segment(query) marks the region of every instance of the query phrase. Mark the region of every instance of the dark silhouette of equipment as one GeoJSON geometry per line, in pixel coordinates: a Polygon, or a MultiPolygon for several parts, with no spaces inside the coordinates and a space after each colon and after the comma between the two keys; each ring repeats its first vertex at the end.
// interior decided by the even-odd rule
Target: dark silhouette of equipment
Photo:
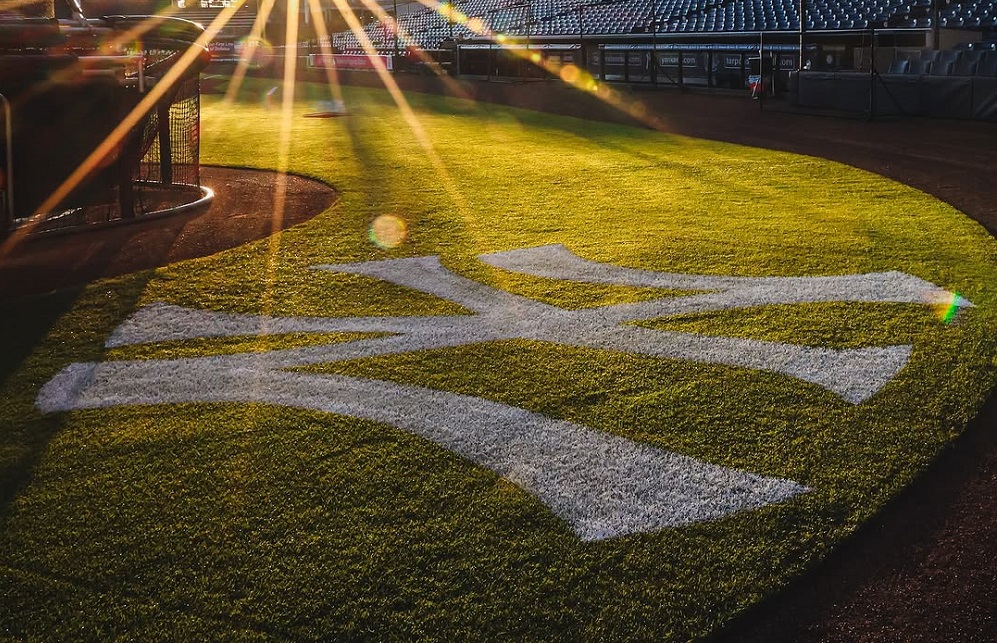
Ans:
{"type": "Polygon", "coordinates": [[[0,237],[24,225],[41,230],[125,219],[184,205],[203,196],[199,183],[199,74],[209,60],[200,25],[182,19],[153,16],[123,16],[85,17],[78,0],[59,0],[54,15],[0,15],[0,198],[0,237]]]}

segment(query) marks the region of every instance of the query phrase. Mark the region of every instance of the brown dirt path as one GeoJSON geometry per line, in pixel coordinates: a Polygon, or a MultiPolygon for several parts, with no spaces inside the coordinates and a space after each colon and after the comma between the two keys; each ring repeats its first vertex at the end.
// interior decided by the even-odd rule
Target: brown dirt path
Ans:
{"type": "Polygon", "coordinates": [[[316,216],[337,200],[336,190],[321,182],[293,175],[205,166],[202,170],[202,184],[213,189],[215,196],[208,207],[197,211],[112,224],[78,232],[55,232],[29,236],[0,254],[0,301],[73,288],[98,278],[119,275],[152,268],[185,259],[209,255],[263,237],[316,216]],[[277,186],[285,186],[286,196],[283,216],[275,219],[273,203],[277,186]]]}

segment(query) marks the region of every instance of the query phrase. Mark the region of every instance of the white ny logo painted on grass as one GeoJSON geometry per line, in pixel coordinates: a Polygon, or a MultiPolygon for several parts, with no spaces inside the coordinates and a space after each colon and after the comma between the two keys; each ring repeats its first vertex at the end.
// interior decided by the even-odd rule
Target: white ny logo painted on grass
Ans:
{"type": "Polygon", "coordinates": [[[303,332],[362,332],[388,335],[342,343],[251,353],[167,360],[143,360],[72,364],[49,381],[38,395],[37,406],[45,412],[120,405],[192,402],[260,402],[318,410],[385,423],[430,439],[522,486],[568,523],[582,539],[593,540],[687,524],[779,502],[807,490],[797,483],[718,466],[569,422],[481,398],[383,381],[287,370],[293,367],[510,339],[523,339],[773,371],[824,387],[851,403],[861,403],[893,378],[910,357],[910,345],[842,350],[639,328],[627,323],[670,315],[767,304],[830,301],[904,302],[972,304],[925,281],[897,272],[832,277],[758,278],[710,277],[635,270],[582,260],[560,245],[482,255],[482,261],[499,268],[558,279],[711,292],[572,312],[499,290],[448,271],[435,256],[317,267],[323,270],[371,276],[438,296],[470,309],[474,315],[343,318],[277,318],[198,311],[165,304],[146,305],[118,327],[106,344],[110,347],[167,340],[303,332]]]}

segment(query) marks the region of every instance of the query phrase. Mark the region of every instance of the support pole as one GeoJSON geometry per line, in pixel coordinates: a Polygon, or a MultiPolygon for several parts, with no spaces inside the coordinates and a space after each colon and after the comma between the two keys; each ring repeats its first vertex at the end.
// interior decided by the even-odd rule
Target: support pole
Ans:
{"type": "Polygon", "coordinates": [[[798,71],[803,71],[805,67],[805,56],[806,46],[805,42],[806,36],[807,10],[806,0],[800,0],[799,7],[799,52],[798,71]]]}
{"type": "Polygon", "coordinates": [[[875,58],[875,32],[874,28],[870,28],[870,65],[869,88],[869,119],[873,121],[876,117],[875,84],[876,75],[875,58]]]}
{"type": "Polygon", "coordinates": [[[532,29],[532,5],[531,0],[527,0],[527,11],[528,9],[526,28],[527,29],[526,38],[527,60],[525,74],[527,80],[534,75],[534,70],[536,66],[532,58],[530,51],[531,47],[532,29]]]}
{"type": "Polygon", "coordinates": [[[940,32],[939,19],[940,11],[939,7],[941,0],[932,0],[932,32],[931,30],[932,38],[932,49],[936,51],[940,49],[940,32]]]}
{"type": "Polygon", "coordinates": [[[583,10],[584,6],[579,4],[577,7],[579,27],[580,60],[582,69],[587,68],[584,44],[583,10]]]}
{"type": "Polygon", "coordinates": [[[159,103],[157,110],[160,163],[160,181],[162,185],[172,185],[173,181],[172,152],[172,146],[170,126],[170,101],[164,97],[159,103]]]}
{"type": "Polygon", "coordinates": [[[398,21],[397,0],[393,0],[393,54],[394,58],[393,63],[393,67],[397,72],[399,51],[398,26],[398,21]]]}
{"type": "Polygon", "coordinates": [[[15,216],[14,201],[14,171],[13,148],[12,117],[12,113],[11,104],[5,96],[0,93],[0,101],[3,105],[5,126],[4,130],[6,146],[6,156],[5,181],[4,190],[6,194],[5,205],[7,212],[6,230],[0,231],[0,233],[5,233],[12,227],[15,216]]]}
{"type": "Polygon", "coordinates": [[[765,82],[764,47],[764,32],[760,30],[759,35],[759,109],[762,111],[765,97],[765,82]]]}
{"type": "Polygon", "coordinates": [[[656,88],[658,84],[657,79],[657,31],[657,11],[656,0],[652,0],[651,4],[652,20],[652,37],[651,60],[651,77],[652,85],[656,88]]]}

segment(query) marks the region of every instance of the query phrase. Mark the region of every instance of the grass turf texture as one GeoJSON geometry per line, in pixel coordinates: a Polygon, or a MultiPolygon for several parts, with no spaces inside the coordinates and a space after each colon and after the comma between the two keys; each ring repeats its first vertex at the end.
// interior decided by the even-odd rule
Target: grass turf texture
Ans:
{"type": "MultiPolygon", "coordinates": [[[[4,498],[0,543],[0,631],[29,638],[266,639],[683,640],[706,636],[822,557],[904,486],[964,428],[997,378],[997,245],[983,229],[944,203],[880,177],[822,160],[430,96],[409,96],[446,173],[441,175],[385,92],[347,88],[347,119],[301,119],[324,90],[305,85],[290,125],[289,168],[333,183],[343,196],[335,208],[278,236],[210,257],[92,285],[74,300],[25,302],[19,309],[39,322],[25,341],[46,335],[2,384],[0,452],[4,498]],[[865,403],[851,406],[820,387],[766,372],[519,341],[497,342],[311,367],[316,370],[393,380],[479,396],[574,421],[715,463],[799,481],[813,490],[781,505],[686,527],[598,542],[582,543],[538,501],[512,484],[421,438],[369,421],[257,404],[188,404],[81,411],[43,416],[32,407],[40,386],[69,362],[266,350],[315,342],[310,335],[187,341],[104,350],[106,336],[139,304],[157,301],[230,312],[339,316],[461,313],[459,306],[374,279],[310,270],[318,264],[437,254],[451,270],[501,288],[570,309],[662,296],[657,290],[573,284],[507,273],[477,262],[477,254],[561,242],[587,259],[654,270],[740,276],[815,275],[900,270],[958,292],[977,304],[946,325],[930,307],[893,304],[819,304],[770,307],[652,320],[654,328],[838,347],[912,343],[914,355],[898,377],[865,403]],[[371,220],[387,212],[407,221],[408,239],[396,249],[380,249],[367,238],[371,220]]],[[[203,99],[203,162],[268,168],[281,158],[280,113],[260,107],[265,87],[249,85],[242,103],[203,99]]],[[[322,336],[319,341],[349,341],[344,334],[322,336]]]]}

